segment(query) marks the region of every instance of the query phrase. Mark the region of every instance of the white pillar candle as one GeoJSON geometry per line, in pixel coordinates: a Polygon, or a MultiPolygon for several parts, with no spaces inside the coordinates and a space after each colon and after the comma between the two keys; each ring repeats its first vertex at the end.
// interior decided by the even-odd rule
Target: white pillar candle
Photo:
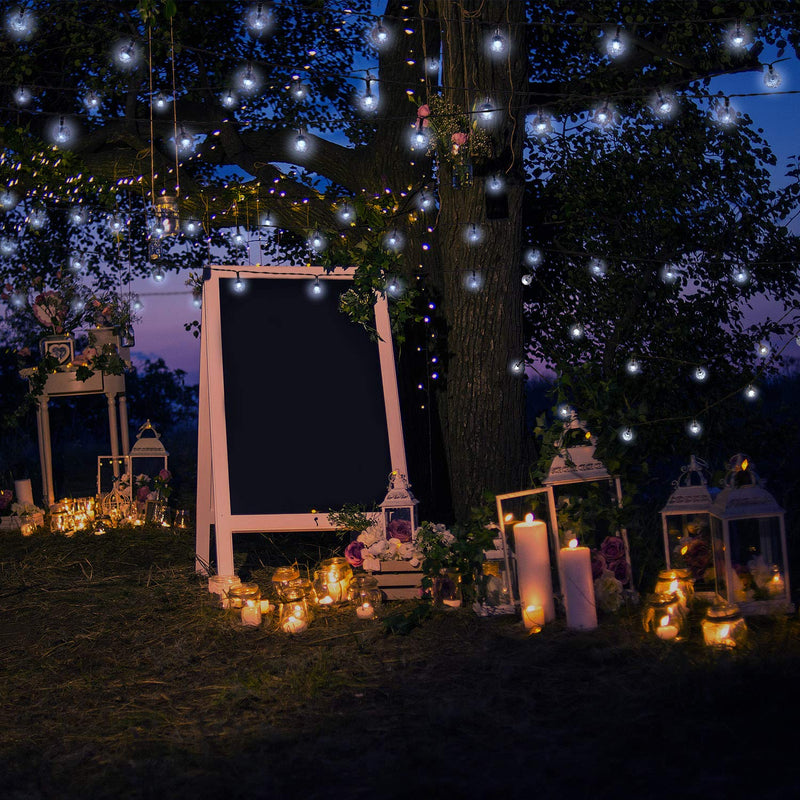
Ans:
{"type": "Polygon", "coordinates": [[[23,504],[34,505],[31,482],[30,479],[14,480],[14,491],[17,502],[23,504]]]}
{"type": "Polygon", "coordinates": [[[658,638],[667,641],[675,640],[678,635],[678,626],[671,624],[672,620],[669,616],[663,616],[655,631],[658,638]]]}
{"type": "Polygon", "coordinates": [[[262,621],[262,615],[260,601],[248,601],[242,606],[241,613],[242,625],[256,627],[260,625],[262,621]]]}
{"type": "Polygon", "coordinates": [[[533,514],[528,514],[525,522],[516,523],[513,528],[518,577],[519,597],[522,608],[532,605],[543,607],[546,622],[553,621],[555,617],[547,528],[543,521],[533,519],[533,514]]]}
{"type": "Polygon", "coordinates": [[[560,553],[561,572],[564,584],[564,600],[566,608],[567,627],[585,630],[597,628],[596,606],[592,576],[590,551],[588,547],[579,547],[576,539],[572,539],[567,548],[561,548],[560,553]]]}

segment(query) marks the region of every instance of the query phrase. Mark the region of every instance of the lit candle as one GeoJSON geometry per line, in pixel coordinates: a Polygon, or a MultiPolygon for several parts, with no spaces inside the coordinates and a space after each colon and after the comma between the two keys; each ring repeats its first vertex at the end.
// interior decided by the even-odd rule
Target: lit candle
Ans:
{"type": "Polygon", "coordinates": [[[513,528],[520,600],[523,608],[532,605],[543,607],[545,621],[553,621],[555,617],[547,528],[544,522],[533,518],[533,514],[528,514],[525,521],[515,524],[513,528]]]}
{"type": "Polygon", "coordinates": [[[568,628],[587,630],[597,628],[596,607],[592,577],[590,551],[588,547],[579,547],[576,539],[571,539],[568,547],[560,549],[560,561],[568,628]]]}
{"type": "Polygon", "coordinates": [[[366,602],[357,607],[356,610],[357,617],[361,619],[369,619],[373,618],[375,614],[375,609],[370,603],[366,602]]]}
{"type": "Polygon", "coordinates": [[[246,626],[252,626],[256,627],[260,625],[262,621],[261,601],[249,600],[242,606],[241,615],[242,624],[246,626]]]}
{"type": "Polygon", "coordinates": [[[275,606],[271,604],[268,599],[262,599],[260,602],[260,608],[262,615],[267,614],[271,614],[274,612],[275,606]]]}
{"type": "Polygon", "coordinates": [[[452,608],[460,608],[462,603],[460,599],[442,599],[443,604],[452,608]]]}
{"type": "Polygon", "coordinates": [[[670,641],[676,639],[678,635],[678,626],[671,624],[672,620],[667,614],[660,619],[658,627],[656,629],[656,634],[661,640],[670,641]]]}
{"type": "Polygon", "coordinates": [[[292,615],[287,617],[282,624],[282,629],[288,633],[300,633],[307,628],[307,622],[299,617],[292,615]]]}
{"type": "Polygon", "coordinates": [[[522,615],[526,630],[531,630],[535,628],[541,629],[545,622],[544,608],[533,604],[523,607],[522,615]]]}

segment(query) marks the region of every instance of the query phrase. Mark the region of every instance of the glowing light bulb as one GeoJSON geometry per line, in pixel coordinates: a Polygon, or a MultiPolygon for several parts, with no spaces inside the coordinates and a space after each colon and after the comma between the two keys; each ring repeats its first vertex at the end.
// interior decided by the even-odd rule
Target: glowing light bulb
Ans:
{"type": "Polygon", "coordinates": [[[468,226],[466,234],[466,239],[468,243],[473,244],[477,244],[481,239],[481,232],[480,228],[473,223],[468,226]]]}
{"type": "Polygon", "coordinates": [[[326,245],[326,240],[324,236],[316,229],[309,238],[308,243],[312,249],[318,252],[324,250],[326,245]]]}
{"type": "Polygon", "coordinates": [[[619,433],[619,437],[622,442],[626,444],[632,443],[635,439],[635,434],[632,428],[627,426],[620,429],[619,433]]]}
{"type": "Polygon", "coordinates": [[[602,260],[597,258],[593,258],[589,260],[588,270],[593,277],[601,278],[606,275],[607,268],[605,262],[602,260]]]}
{"type": "Polygon", "coordinates": [[[757,399],[759,395],[759,390],[754,384],[750,384],[746,386],[743,392],[744,398],[749,401],[753,401],[757,399]]]}
{"type": "Polygon", "coordinates": [[[397,251],[402,247],[403,241],[401,235],[395,230],[393,230],[388,233],[384,239],[384,245],[388,250],[397,251]]]}
{"type": "Polygon", "coordinates": [[[367,112],[374,111],[377,107],[377,98],[373,95],[371,85],[373,80],[370,74],[368,72],[366,79],[365,95],[361,98],[360,103],[362,109],[367,112]]]}
{"type": "Polygon", "coordinates": [[[518,358],[510,360],[512,361],[509,364],[509,371],[512,375],[519,376],[524,374],[525,369],[524,360],[518,358]]]}
{"type": "Polygon", "coordinates": [[[545,136],[550,133],[552,129],[551,118],[540,109],[539,109],[532,122],[532,129],[534,134],[541,137],[545,136]]]}
{"type": "Polygon", "coordinates": [[[770,89],[774,89],[780,86],[782,82],[782,78],[781,74],[775,71],[773,65],[770,64],[765,71],[763,81],[765,86],[770,89]]]}
{"type": "Polygon", "coordinates": [[[5,237],[0,240],[0,254],[7,256],[12,254],[17,251],[18,246],[16,241],[5,237]]]}
{"type": "Polygon", "coordinates": [[[133,39],[131,39],[126,43],[122,43],[117,47],[116,54],[116,59],[119,64],[123,66],[130,66],[134,64],[136,59],[135,43],[133,39]]]}
{"type": "Polygon", "coordinates": [[[195,291],[192,296],[192,305],[198,309],[202,307],[202,296],[201,292],[195,291]]]}
{"type": "Polygon", "coordinates": [[[593,121],[604,130],[614,125],[614,116],[613,112],[607,103],[605,103],[596,109],[593,116],[593,121]]]}
{"type": "Polygon", "coordinates": [[[198,222],[190,219],[185,222],[184,231],[186,235],[191,237],[196,235],[199,233],[200,227],[198,222]]]}
{"type": "Polygon", "coordinates": [[[697,382],[701,383],[706,381],[709,376],[709,372],[707,368],[703,366],[698,366],[693,370],[692,375],[693,379],[697,382]]]}
{"type": "Polygon", "coordinates": [[[523,285],[528,286],[532,285],[534,277],[531,273],[527,273],[522,275],[521,281],[523,285]]]}
{"type": "Polygon", "coordinates": [[[490,40],[490,49],[492,54],[497,55],[505,53],[507,45],[506,39],[501,33],[499,29],[496,29],[490,40]]]}
{"type": "Polygon", "coordinates": [[[524,259],[527,264],[532,267],[535,267],[541,264],[543,259],[543,253],[537,248],[528,248],[524,254],[524,259]]]}
{"type": "Polygon", "coordinates": [[[678,278],[678,274],[676,269],[671,265],[665,265],[661,271],[661,278],[664,283],[670,285],[675,283],[678,278]]]}
{"type": "Polygon", "coordinates": [[[158,267],[153,272],[151,278],[157,283],[163,283],[166,278],[166,274],[162,268],[158,267]]]}
{"type": "Polygon", "coordinates": [[[59,119],[54,135],[55,142],[58,144],[66,144],[70,139],[72,134],[62,115],[59,119]]]}
{"type": "Polygon", "coordinates": [[[494,118],[494,110],[492,102],[488,99],[479,106],[478,111],[479,121],[485,124],[491,123],[494,118]]]}
{"type": "Polygon", "coordinates": [[[24,106],[30,103],[32,99],[32,94],[25,86],[19,86],[14,92],[14,102],[20,106],[24,106]]]}
{"type": "Polygon", "coordinates": [[[300,101],[305,100],[308,95],[307,88],[300,81],[299,75],[293,75],[292,78],[291,94],[295,100],[300,101]]]}
{"type": "Polygon", "coordinates": [[[626,49],[625,43],[621,37],[621,31],[619,26],[618,26],[614,35],[607,43],[607,53],[612,58],[616,58],[622,55],[626,49]]]}
{"type": "Polygon", "coordinates": [[[312,293],[315,295],[321,295],[322,291],[322,287],[318,277],[315,277],[314,282],[312,288],[312,293]]]}
{"type": "Polygon", "coordinates": [[[244,280],[240,276],[239,272],[237,272],[233,285],[233,290],[237,293],[241,293],[245,291],[246,285],[244,280]]]}
{"type": "Polygon", "coordinates": [[[344,203],[340,208],[338,214],[339,218],[343,223],[350,224],[353,220],[355,216],[355,212],[352,206],[348,203],[344,203]]]}
{"type": "Polygon", "coordinates": [[[370,33],[370,40],[374,47],[380,49],[384,47],[389,43],[390,37],[389,31],[385,28],[380,20],[379,20],[370,33]]]}
{"type": "Polygon", "coordinates": [[[47,215],[42,209],[34,209],[30,214],[28,220],[31,229],[40,230],[45,227],[47,220],[47,215]]]}
{"type": "Polygon", "coordinates": [[[669,95],[665,95],[659,90],[657,93],[653,108],[654,107],[655,114],[662,118],[667,118],[672,115],[674,108],[674,99],[669,95]]]}
{"type": "Polygon", "coordinates": [[[35,19],[31,12],[21,6],[9,14],[6,19],[6,23],[7,29],[13,38],[20,40],[25,40],[31,37],[35,28],[35,19]]]}
{"type": "Polygon", "coordinates": [[[70,210],[69,217],[71,222],[76,225],[81,225],[85,223],[87,218],[87,214],[85,210],[79,206],[75,206],[70,210]]]}
{"type": "Polygon", "coordinates": [[[771,349],[769,343],[762,341],[757,344],[756,348],[756,352],[759,357],[764,358],[770,355],[771,349]]]}
{"type": "Polygon", "coordinates": [[[108,225],[112,233],[117,234],[121,232],[124,227],[124,222],[119,216],[115,215],[108,218],[108,225]]]}
{"type": "Polygon", "coordinates": [[[435,74],[439,72],[440,66],[440,61],[438,57],[434,56],[430,56],[425,59],[425,67],[426,71],[430,74],[435,74]]]}
{"type": "Polygon", "coordinates": [[[694,438],[700,437],[703,431],[703,427],[700,421],[693,419],[687,424],[686,429],[688,435],[694,438]]]}
{"type": "Polygon", "coordinates": [[[469,292],[477,292],[481,287],[482,282],[480,274],[473,270],[469,275],[465,276],[465,286],[469,292]]]}
{"type": "Polygon", "coordinates": [[[750,275],[748,271],[743,267],[735,267],[732,273],[732,277],[735,282],[740,285],[745,285],[749,280],[750,275]]]}
{"type": "Polygon", "coordinates": [[[80,273],[84,267],[84,263],[81,257],[75,255],[70,261],[70,268],[75,272],[80,273]]]}
{"type": "Polygon", "coordinates": [[[747,45],[748,37],[746,32],[738,21],[733,28],[729,31],[728,38],[728,44],[732,50],[740,51],[747,45]]]}
{"type": "Polygon", "coordinates": [[[194,149],[194,137],[186,131],[183,125],[180,125],[177,139],[177,143],[180,150],[186,151],[190,151],[194,149]]]}
{"type": "Polygon", "coordinates": [[[584,329],[579,323],[575,323],[569,327],[569,336],[574,340],[579,340],[583,338],[584,333],[584,329]]]}
{"type": "Polygon", "coordinates": [[[567,404],[560,404],[557,409],[557,415],[562,419],[569,419],[572,415],[572,408],[567,404]]]}
{"type": "Polygon", "coordinates": [[[491,195],[499,195],[505,190],[505,183],[502,177],[497,174],[493,174],[486,183],[486,192],[491,195]]]}
{"type": "Polygon", "coordinates": [[[628,361],[626,365],[626,369],[627,373],[633,375],[637,375],[641,373],[641,364],[637,359],[633,358],[628,361]]]}
{"type": "Polygon", "coordinates": [[[308,146],[308,142],[306,138],[301,131],[296,135],[294,142],[294,150],[300,153],[306,153],[308,146]]]}
{"type": "Polygon", "coordinates": [[[96,92],[91,90],[83,97],[83,103],[85,107],[89,110],[95,110],[99,108],[101,103],[100,99],[96,92]]]}
{"type": "Polygon", "coordinates": [[[15,207],[17,203],[17,199],[14,193],[9,190],[4,190],[0,195],[0,207],[6,210],[9,210],[15,207]]]}
{"type": "Polygon", "coordinates": [[[729,98],[725,98],[724,103],[717,105],[717,122],[724,127],[730,127],[736,124],[738,115],[735,109],[730,104],[729,98]]]}
{"type": "Polygon", "coordinates": [[[240,74],[240,87],[243,92],[248,93],[254,92],[258,84],[258,78],[252,64],[247,64],[240,74]]]}
{"type": "Polygon", "coordinates": [[[392,275],[387,283],[386,288],[387,291],[391,296],[396,297],[402,294],[402,285],[396,276],[392,275]]]}
{"type": "Polygon", "coordinates": [[[268,10],[263,9],[263,3],[258,3],[250,8],[246,15],[246,24],[252,35],[257,37],[262,35],[270,29],[272,22],[272,18],[268,10]]]}
{"type": "Polygon", "coordinates": [[[429,195],[423,190],[420,194],[419,199],[419,208],[423,211],[427,211],[433,208],[433,198],[429,195]]]}
{"type": "Polygon", "coordinates": [[[169,106],[169,100],[163,93],[159,91],[156,95],[153,100],[153,106],[156,111],[162,112],[166,110],[169,106]]]}
{"type": "Polygon", "coordinates": [[[222,97],[222,105],[226,108],[234,108],[237,104],[238,101],[236,96],[233,91],[229,89],[222,97]]]}

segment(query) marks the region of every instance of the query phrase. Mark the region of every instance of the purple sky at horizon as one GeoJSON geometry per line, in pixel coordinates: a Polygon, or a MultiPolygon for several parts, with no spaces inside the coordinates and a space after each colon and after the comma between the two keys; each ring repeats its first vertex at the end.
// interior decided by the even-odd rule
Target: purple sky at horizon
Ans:
{"type": "MultiPolygon", "coordinates": [[[[135,329],[136,343],[133,353],[136,364],[142,364],[145,358],[152,360],[163,358],[169,368],[185,370],[189,385],[199,381],[199,340],[184,330],[184,324],[199,318],[200,311],[193,305],[191,292],[185,284],[186,274],[169,273],[163,283],[157,284],[150,279],[138,279],[131,288],[140,295],[142,301],[141,320],[135,329]]],[[[775,94],[766,95],[761,73],[748,73],[717,78],[712,84],[713,89],[733,96],[731,103],[739,111],[745,112],[751,117],[756,128],[762,128],[778,159],[778,164],[771,170],[775,186],[784,184],[788,157],[799,154],[797,132],[800,128],[800,96],[788,93],[800,90],[800,62],[792,56],[787,62],[776,64],[784,79],[775,94]],[[756,96],[735,96],[752,93],[756,96]]],[[[765,301],[756,304],[755,315],[765,315],[775,308],[765,301]]],[[[790,229],[800,232],[800,217],[795,217],[790,229]]]]}

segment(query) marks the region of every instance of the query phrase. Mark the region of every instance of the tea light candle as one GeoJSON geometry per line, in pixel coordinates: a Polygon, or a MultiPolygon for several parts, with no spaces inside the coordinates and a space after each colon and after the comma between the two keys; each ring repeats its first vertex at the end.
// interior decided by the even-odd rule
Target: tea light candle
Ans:
{"type": "Polygon", "coordinates": [[[567,547],[560,550],[561,571],[564,583],[564,597],[568,628],[589,630],[597,627],[596,605],[592,577],[590,551],[589,547],[579,547],[576,539],[572,539],[567,547]]]}
{"type": "Polygon", "coordinates": [[[526,630],[531,630],[536,627],[541,628],[545,623],[544,607],[534,605],[529,605],[525,607],[524,606],[522,612],[523,622],[526,630]]]}
{"type": "Polygon", "coordinates": [[[553,621],[555,617],[547,528],[543,521],[534,519],[532,514],[528,514],[525,521],[514,525],[513,530],[518,576],[519,596],[523,608],[532,605],[542,607],[546,621],[553,621]]]}
{"type": "Polygon", "coordinates": [[[361,619],[372,619],[375,615],[375,609],[370,603],[366,603],[366,602],[356,607],[356,611],[357,617],[361,619]]]}
{"type": "Polygon", "coordinates": [[[262,621],[261,601],[250,600],[243,605],[241,611],[241,619],[243,625],[256,627],[260,625],[262,621]]]}
{"type": "Polygon", "coordinates": [[[656,635],[661,639],[665,641],[671,641],[677,638],[679,631],[677,625],[670,624],[672,621],[669,616],[662,616],[656,629],[656,635]]]}
{"type": "Polygon", "coordinates": [[[271,614],[275,611],[275,606],[267,599],[262,599],[260,602],[260,608],[262,615],[267,614],[271,614]]]}
{"type": "Polygon", "coordinates": [[[292,615],[287,617],[282,624],[282,628],[285,632],[294,634],[303,632],[307,627],[307,622],[296,616],[292,615]]]}

